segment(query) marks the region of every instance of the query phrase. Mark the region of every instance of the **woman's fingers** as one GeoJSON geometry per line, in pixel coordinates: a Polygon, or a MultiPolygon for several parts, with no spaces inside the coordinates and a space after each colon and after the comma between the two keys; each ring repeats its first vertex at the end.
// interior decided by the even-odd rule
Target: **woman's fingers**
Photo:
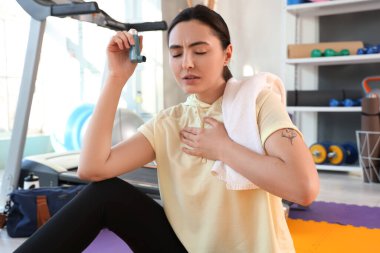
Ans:
{"type": "Polygon", "coordinates": [[[183,146],[182,151],[188,154],[189,155],[195,156],[202,157],[202,153],[200,151],[193,149],[191,149],[184,147],[183,146]]]}
{"type": "Polygon", "coordinates": [[[195,135],[199,134],[200,132],[200,128],[189,127],[185,127],[182,131],[195,135]]]}
{"type": "Polygon", "coordinates": [[[139,39],[140,51],[142,51],[143,45],[143,36],[139,35],[139,39]]]}
{"type": "Polygon", "coordinates": [[[120,50],[127,49],[129,49],[133,44],[134,46],[135,42],[132,34],[126,31],[119,31],[113,36],[113,40],[118,46],[120,50]]]}
{"type": "Polygon", "coordinates": [[[112,41],[117,44],[118,48],[121,50],[125,49],[124,48],[123,44],[123,40],[121,38],[116,35],[112,37],[112,41]]]}
{"type": "Polygon", "coordinates": [[[212,126],[213,127],[217,127],[220,123],[219,121],[211,117],[204,117],[204,123],[206,123],[212,126]]]}
{"type": "Polygon", "coordinates": [[[180,136],[182,140],[184,143],[189,145],[190,144],[191,146],[195,143],[196,139],[197,136],[195,134],[188,132],[184,130],[183,129],[180,133],[180,136]]]}
{"type": "Polygon", "coordinates": [[[125,37],[125,41],[128,47],[126,48],[130,48],[130,46],[135,44],[134,38],[132,34],[131,33],[131,32],[126,31],[122,31],[122,33],[125,37]]]}

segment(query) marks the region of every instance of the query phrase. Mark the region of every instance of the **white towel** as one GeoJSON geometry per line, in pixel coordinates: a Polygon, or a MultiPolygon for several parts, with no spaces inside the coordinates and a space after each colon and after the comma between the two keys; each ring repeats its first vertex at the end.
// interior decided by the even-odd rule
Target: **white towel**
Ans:
{"type": "MultiPolygon", "coordinates": [[[[264,89],[271,89],[281,96],[281,100],[284,106],[286,105],[286,95],[283,83],[280,78],[270,73],[261,72],[248,79],[242,81],[232,78],[227,83],[223,96],[222,107],[223,119],[227,133],[232,140],[260,154],[264,154],[264,150],[262,146],[256,116],[256,100],[259,93],[264,89]]],[[[216,161],[213,166],[211,172],[221,180],[225,181],[227,189],[232,190],[240,190],[255,189],[259,188],[246,178],[227,165],[220,161],[216,161]]]]}

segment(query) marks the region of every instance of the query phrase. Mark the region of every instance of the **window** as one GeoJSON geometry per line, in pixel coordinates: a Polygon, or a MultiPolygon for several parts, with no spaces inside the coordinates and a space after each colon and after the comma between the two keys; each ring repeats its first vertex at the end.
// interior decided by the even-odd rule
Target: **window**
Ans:
{"type": "MultiPolygon", "coordinates": [[[[68,119],[77,108],[85,104],[95,104],[103,84],[106,67],[106,46],[110,38],[116,32],[90,23],[82,22],[69,18],[48,17],[44,37],[34,96],[29,123],[28,134],[46,134],[54,136],[57,142],[67,129],[68,119]]],[[[30,17],[15,1],[0,1],[0,134],[9,135],[13,125],[28,38],[30,17]]],[[[162,32],[143,32],[144,40],[143,55],[147,56],[147,62],[139,64],[134,75],[123,90],[119,106],[134,111],[146,121],[162,109],[162,32]]],[[[97,5],[115,19],[119,21],[130,23],[162,20],[161,0],[147,0],[143,1],[117,0],[111,1],[99,0],[97,5]]]]}

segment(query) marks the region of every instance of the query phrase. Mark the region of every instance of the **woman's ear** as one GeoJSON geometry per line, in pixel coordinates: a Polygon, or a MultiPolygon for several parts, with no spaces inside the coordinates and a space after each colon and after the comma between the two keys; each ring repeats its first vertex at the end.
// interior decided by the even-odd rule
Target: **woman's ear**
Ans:
{"type": "Polygon", "coordinates": [[[225,50],[225,60],[224,65],[227,66],[230,61],[232,57],[233,47],[232,49],[232,44],[229,44],[225,50]]]}

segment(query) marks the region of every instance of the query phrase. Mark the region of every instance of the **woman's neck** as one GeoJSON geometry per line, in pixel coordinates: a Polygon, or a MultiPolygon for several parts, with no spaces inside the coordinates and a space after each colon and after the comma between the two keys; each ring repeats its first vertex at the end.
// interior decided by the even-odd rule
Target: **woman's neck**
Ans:
{"type": "Polygon", "coordinates": [[[222,96],[224,92],[226,86],[226,82],[224,82],[216,88],[211,90],[208,90],[202,93],[195,94],[198,100],[211,105],[212,104],[222,96]]]}

